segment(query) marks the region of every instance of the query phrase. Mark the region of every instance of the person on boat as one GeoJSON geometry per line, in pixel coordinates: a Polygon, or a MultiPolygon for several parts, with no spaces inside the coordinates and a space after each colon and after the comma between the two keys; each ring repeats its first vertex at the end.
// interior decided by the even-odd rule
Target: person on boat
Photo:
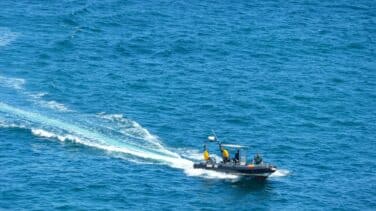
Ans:
{"type": "Polygon", "coordinates": [[[254,157],[254,163],[257,165],[262,163],[262,157],[257,153],[254,157]]]}
{"type": "Polygon", "coordinates": [[[222,146],[221,147],[221,151],[224,164],[225,163],[230,161],[230,156],[228,151],[222,146]]]}
{"type": "Polygon", "coordinates": [[[206,145],[204,145],[204,151],[203,156],[205,161],[208,162],[210,160],[210,156],[208,151],[206,145]]]}
{"type": "Polygon", "coordinates": [[[235,155],[234,159],[235,163],[239,163],[240,159],[240,150],[238,149],[235,154],[235,155]]]}

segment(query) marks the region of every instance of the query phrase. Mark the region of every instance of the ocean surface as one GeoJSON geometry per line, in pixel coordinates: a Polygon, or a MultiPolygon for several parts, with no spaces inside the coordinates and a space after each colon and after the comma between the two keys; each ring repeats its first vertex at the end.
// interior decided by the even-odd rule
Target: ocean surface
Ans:
{"type": "MultiPolygon", "coordinates": [[[[376,210],[376,6],[375,1],[174,1],[103,0],[99,1],[22,1],[1,0],[0,5],[0,210],[290,210],[376,210]],[[261,153],[266,161],[278,166],[278,171],[264,182],[244,179],[233,175],[194,170],[191,165],[202,158],[202,147],[212,129],[224,143],[249,145],[248,156],[261,153]]],[[[216,154],[217,146],[209,145],[210,153],[216,154]]]]}

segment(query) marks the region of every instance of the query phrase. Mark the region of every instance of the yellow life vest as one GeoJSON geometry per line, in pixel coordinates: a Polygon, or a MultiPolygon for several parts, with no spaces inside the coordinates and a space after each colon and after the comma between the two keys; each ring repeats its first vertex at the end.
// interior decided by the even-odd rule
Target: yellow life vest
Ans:
{"type": "Polygon", "coordinates": [[[222,153],[222,157],[228,159],[229,157],[229,152],[225,149],[223,149],[222,153]]]}
{"type": "Polygon", "coordinates": [[[208,150],[205,150],[203,154],[204,158],[204,160],[207,160],[205,161],[209,160],[209,154],[208,150]]]}

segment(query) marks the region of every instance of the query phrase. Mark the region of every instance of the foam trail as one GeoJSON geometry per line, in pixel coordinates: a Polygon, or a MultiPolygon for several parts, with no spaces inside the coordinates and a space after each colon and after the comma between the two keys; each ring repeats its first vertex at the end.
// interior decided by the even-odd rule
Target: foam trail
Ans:
{"type": "Polygon", "coordinates": [[[186,174],[190,176],[199,176],[209,178],[232,179],[236,179],[237,176],[203,170],[193,169],[193,163],[191,160],[183,158],[178,154],[170,151],[162,147],[155,149],[147,148],[142,145],[138,145],[134,143],[124,143],[118,139],[107,136],[97,131],[88,129],[82,126],[79,126],[45,116],[38,113],[31,112],[16,108],[4,103],[0,102],[0,114],[1,112],[15,116],[19,119],[38,125],[39,126],[30,128],[32,134],[43,137],[50,138],[55,138],[61,141],[64,141],[68,140],[88,146],[110,151],[113,152],[119,152],[146,159],[157,161],[168,165],[175,168],[183,169],[186,174]],[[39,127],[52,129],[53,131],[58,130],[58,134],[47,129],[40,129],[39,127]]]}
{"type": "Polygon", "coordinates": [[[53,110],[61,112],[70,112],[71,110],[65,105],[54,100],[45,100],[42,98],[48,94],[49,93],[42,92],[44,93],[35,93],[27,91],[26,91],[24,87],[26,83],[26,80],[21,78],[3,77],[5,76],[0,75],[0,87],[10,88],[16,90],[19,94],[23,94],[27,100],[39,105],[39,106],[53,110]]]}
{"type": "Polygon", "coordinates": [[[18,90],[22,89],[25,83],[25,80],[20,78],[11,78],[0,76],[0,86],[2,86],[12,88],[18,90]]]}
{"type": "Polygon", "coordinates": [[[35,128],[31,129],[32,134],[33,134],[37,136],[48,138],[55,138],[61,141],[65,141],[68,140],[79,143],[84,143],[79,138],[69,135],[58,135],[48,131],[41,129],[33,129],[35,128]]]}
{"type": "Polygon", "coordinates": [[[286,176],[290,174],[289,170],[283,169],[276,169],[278,170],[269,176],[272,177],[282,177],[286,176]]]}
{"type": "Polygon", "coordinates": [[[3,103],[0,103],[0,111],[7,112],[16,115],[24,119],[52,127],[58,128],[72,133],[85,138],[82,142],[83,144],[99,146],[103,145],[104,148],[120,145],[125,145],[122,149],[123,152],[144,157],[145,158],[159,160],[169,160],[169,158],[180,158],[176,153],[175,157],[157,154],[152,152],[152,150],[142,149],[142,147],[138,146],[137,147],[129,144],[121,143],[119,141],[112,139],[94,131],[93,131],[70,124],[61,121],[56,119],[51,119],[42,115],[35,113],[30,112],[15,108],[3,103]]]}
{"type": "Polygon", "coordinates": [[[0,46],[5,46],[7,45],[16,39],[18,35],[17,33],[13,32],[6,28],[0,28],[0,46]]]}
{"type": "Polygon", "coordinates": [[[47,108],[58,111],[63,112],[67,112],[72,111],[63,104],[55,101],[53,100],[49,101],[43,100],[43,97],[47,95],[47,93],[38,93],[34,94],[29,92],[25,92],[32,100],[41,106],[47,108]]]}
{"type": "Polygon", "coordinates": [[[163,147],[158,138],[153,135],[149,133],[149,131],[144,128],[136,122],[128,119],[126,118],[121,114],[107,114],[104,112],[98,114],[99,117],[103,119],[108,121],[117,123],[119,125],[118,131],[124,135],[131,137],[135,139],[141,139],[148,142],[148,143],[161,149],[163,149],[163,147]]]}

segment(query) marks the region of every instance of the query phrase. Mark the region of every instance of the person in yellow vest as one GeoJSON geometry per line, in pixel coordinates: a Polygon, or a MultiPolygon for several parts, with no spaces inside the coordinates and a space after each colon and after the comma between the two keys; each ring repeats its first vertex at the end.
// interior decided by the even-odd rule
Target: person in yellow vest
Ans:
{"type": "Polygon", "coordinates": [[[203,156],[205,161],[209,161],[210,160],[210,156],[208,151],[206,147],[206,145],[204,145],[204,151],[203,156]]]}
{"type": "Polygon", "coordinates": [[[221,146],[221,149],[223,161],[225,163],[230,161],[230,157],[229,153],[225,148],[221,146]]]}

